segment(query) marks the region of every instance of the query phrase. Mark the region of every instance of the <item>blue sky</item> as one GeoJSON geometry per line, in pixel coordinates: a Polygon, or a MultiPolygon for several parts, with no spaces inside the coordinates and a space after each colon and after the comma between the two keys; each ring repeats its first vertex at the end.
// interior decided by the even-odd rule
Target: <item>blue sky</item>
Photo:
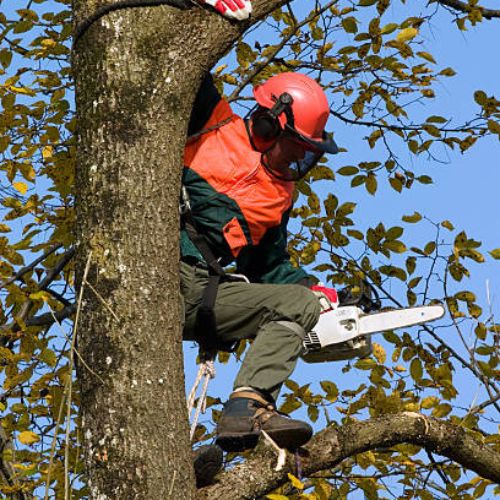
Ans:
{"type": "MultiPolygon", "coordinates": [[[[323,187],[325,193],[330,190],[343,200],[355,200],[359,203],[356,220],[362,229],[384,220],[387,226],[402,225],[401,216],[417,211],[437,221],[451,220],[456,227],[465,230],[468,235],[483,242],[485,251],[500,247],[500,225],[497,219],[500,212],[500,198],[498,194],[500,182],[500,150],[497,138],[482,139],[464,155],[446,150],[440,154],[445,163],[428,162],[424,157],[413,158],[402,148],[399,152],[402,158],[416,166],[419,171],[429,173],[435,181],[432,185],[418,185],[400,194],[380,183],[380,194],[375,197],[369,196],[364,189],[351,190],[348,180],[341,178],[323,187]]],[[[438,97],[421,109],[421,115],[438,114],[454,118],[458,124],[466,120],[477,110],[472,97],[475,90],[482,89],[489,95],[500,94],[500,65],[497,60],[500,43],[500,20],[486,21],[474,28],[469,27],[467,32],[461,32],[455,27],[449,14],[441,10],[432,20],[431,29],[424,31],[425,46],[421,49],[433,54],[440,67],[452,66],[458,74],[452,78],[445,78],[436,88],[438,97]]],[[[293,378],[301,384],[312,382],[317,391],[319,380],[330,379],[337,382],[341,390],[358,385],[366,374],[355,370],[346,375],[341,374],[341,364],[308,365],[300,361],[293,378]]],[[[367,132],[331,119],[329,127],[334,130],[337,142],[349,150],[333,161],[332,165],[356,164],[369,151],[362,138],[367,132]]],[[[470,288],[485,302],[486,281],[489,281],[493,310],[500,314],[500,262],[489,259],[487,264],[473,267],[473,277],[463,288],[470,288]]],[[[210,387],[210,393],[224,399],[230,391],[237,367],[233,361],[226,365],[217,365],[218,376],[210,387]]],[[[194,361],[197,351],[192,344],[185,343],[186,386],[190,387],[197,372],[194,361]]],[[[408,227],[411,232],[411,241],[416,244],[427,241],[432,235],[424,224],[408,227]]],[[[394,6],[383,16],[386,23],[403,17],[403,11],[411,7],[394,2],[394,6]]],[[[5,0],[0,3],[2,13],[21,7],[18,0],[5,0]]],[[[471,386],[463,398],[464,402],[472,402],[476,388],[471,386]]],[[[425,9],[425,1],[412,3],[411,9],[425,9]]],[[[346,33],[339,35],[341,43],[349,41],[346,33]]],[[[370,153],[375,161],[380,152],[377,148],[370,153]]]]}
{"type": "MultiPolygon", "coordinates": [[[[356,220],[363,229],[382,221],[388,226],[404,225],[410,243],[418,245],[435,238],[431,226],[423,223],[412,225],[402,223],[401,216],[419,212],[437,222],[449,219],[457,229],[465,230],[468,236],[483,242],[483,252],[500,247],[498,215],[500,211],[500,199],[498,192],[500,181],[500,150],[497,138],[489,138],[481,140],[465,154],[436,149],[444,163],[437,163],[420,156],[416,159],[403,147],[398,151],[402,159],[414,165],[418,172],[431,175],[435,182],[431,185],[417,185],[401,194],[379,182],[379,193],[374,197],[367,194],[364,188],[352,189],[348,180],[341,177],[323,187],[325,193],[330,190],[341,199],[358,201],[356,220]]],[[[495,47],[500,47],[500,31],[498,21],[485,22],[465,32],[458,31],[449,14],[442,10],[433,18],[430,29],[423,32],[425,43],[421,50],[432,53],[441,69],[450,65],[458,74],[451,78],[445,78],[435,87],[437,98],[413,111],[413,115],[424,119],[432,113],[452,118],[456,124],[466,121],[478,109],[473,100],[473,93],[479,89],[498,96],[500,88],[500,65],[496,63],[495,47]]],[[[313,389],[319,390],[318,380],[330,379],[337,382],[341,390],[359,385],[367,373],[354,370],[345,375],[341,373],[342,363],[308,365],[300,361],[292,378],[302,385],[311,382],[313,389]]],[[[488,279],[493,309],[500,313],[500,263],[488,257],[487,264],[470,266],[473,272],[471,279],[457,286],[456,290],[469,289],[474,291],[482,304],[486,304],[486,283],[488,279]]],[[[335,130],[336,141],[349,150],[339,158],[334,158],[331,164],[348,165],[366,159],[366,152],[370,151],[362,139],[367,131],[330,120],[329,128],[335,130]]],[[[210,393],[225,398],[230,391],[237,367],[233,361],[226,365],[217,364],[218,376],[210,387],[210,393]]],[[[466,406],[470,405],[476,396],[482,401],[482,394],[479,388],[468,382],[467,374],[459,374],[458,384],[468,387],[459,400],[466,406]]],[[[186,344],[186,386],[190,387],[196,372],[194,364],[195,348],[186,344]]],[[[405,7],[398,4],[384,15],[384,24],[403,17],[405,7]]],[[[450,335],[450,341],[454,346],[457,341],[451,329],[445,333],[450,335]]],[[[375,161],[380,152],[377,148],[370,153],[375,161]]],[[[341,35],[346,38],[338,41],[347,44],[347,34],[341,35]]],[[[384,343],[378,335],[373,341],[384,343]]],[[[419,6],[414,3],[411,7],[418,10],[419,6]]],[[[295,415],[304,416],[300,409],[295,415]]]]}

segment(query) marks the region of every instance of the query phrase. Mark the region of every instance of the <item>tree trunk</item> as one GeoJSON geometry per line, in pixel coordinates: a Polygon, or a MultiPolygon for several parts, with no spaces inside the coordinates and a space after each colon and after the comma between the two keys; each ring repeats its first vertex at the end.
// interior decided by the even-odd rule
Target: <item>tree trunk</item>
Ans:
{"type": "MultiPolygon", "coordinates": [[[[178,203],[183,150],[188,119],[196,90],[203,75],[250,23],[229,23],[220,16],[197,7],[186,11],[164,6],[121,9],[108,13],[94,22],[76,43],[74,53],[78,134],[76,189],[78,266],[77,279],[84,292],[78,328],[78,350],[85,362],[78,365],[87,470],[91,497],[100,499],[195,498],[185,403],[180,319],[178,264],[178,203]],[[90,262],[88,285],[81,281],[87,258],[90,262]]],[[[92,15],[104,3],[93,0],[74,0],[74,10],[77,26],[92,15]]],[[[255,19],[278,5],[278,1],[256,1],[255,19]]]]}
{"type": "Polygon", "coordinates": [[[87,468],[92,498],[194,498],[193,477],[185,404],[178,283],[178,206],[179,182],[186,125],[194,93],[203,69],[194,70],[179,32],[186,14],[166,7],[123,10],[111,13],[93,25],[76,46],[75,70],[78,120],[77,229],[80,272],[92,250],[88,280],[109,307],[85,284],[78,339],[79,351],[96,376],[80,364],[79,371],[87,468]]]}

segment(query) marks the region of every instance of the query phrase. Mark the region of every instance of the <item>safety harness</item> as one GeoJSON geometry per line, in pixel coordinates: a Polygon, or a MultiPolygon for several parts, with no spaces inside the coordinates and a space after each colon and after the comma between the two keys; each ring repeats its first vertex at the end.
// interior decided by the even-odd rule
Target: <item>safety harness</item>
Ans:
{"type": "Polygon", "coordinates": [[[202,256],[207,267],[208,273],[208,283],[204,290],[201,302],[197,312],[195,327],[195,333],[198,341],[205,351],[209,352],[216,349],[215,341],[216,327],[214,308],[219,284],[222,278],[226,279],[230,278],[221,265],[219,259],[215,256],[206,239],[198,230],[192,212],[188,194],[185,186],[182,186],[180,207],[181,227],[185,229],[190,239],[202,256]]]}

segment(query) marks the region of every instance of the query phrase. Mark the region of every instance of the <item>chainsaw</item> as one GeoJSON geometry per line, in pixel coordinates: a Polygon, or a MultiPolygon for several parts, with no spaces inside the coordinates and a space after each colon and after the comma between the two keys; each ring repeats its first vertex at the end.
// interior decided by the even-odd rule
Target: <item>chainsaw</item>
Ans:
{"type": "Polygon", "coordinates": [[[342,360],[366,356],[371,353],[371,335],[382,332],[426,323],[443,317],[445,310],[441,303],[436,305],[422,306],[383,311],[368,314],[358,307],[354,306],[342,306],[334,308],[321,314],[317,325],[304,337],[302,358],[307,362],[311,363],[342,360]]]}

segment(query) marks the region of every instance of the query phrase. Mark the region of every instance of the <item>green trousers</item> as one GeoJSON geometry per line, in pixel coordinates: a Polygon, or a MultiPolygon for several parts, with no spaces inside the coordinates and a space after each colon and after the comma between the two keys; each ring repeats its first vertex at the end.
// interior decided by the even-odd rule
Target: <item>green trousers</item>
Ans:
{"type": "MultiPolygon", "coordinates": [[[[320,305],[316,296],[306,287],[294,284],[259,284],[240,282],[224,282],[219,285],[216,303],[214,309],[217,328],[217,341],[232,342],[244,339],[253,339],[253,343],[246,354],[239,372],[234,383],[234,387],[252,387],[269,393],[276,398],[283,383],[293,372],[301,350],[303,336],[313,328],[319,319],[320,305]]],[[[184,340],[198,340],[195,332],[196,316],[208,278],[208,270],[198,265],[191,265],[180,262],[181,290],[184,300],[185,317],[184,332],[184,340]]]]}

